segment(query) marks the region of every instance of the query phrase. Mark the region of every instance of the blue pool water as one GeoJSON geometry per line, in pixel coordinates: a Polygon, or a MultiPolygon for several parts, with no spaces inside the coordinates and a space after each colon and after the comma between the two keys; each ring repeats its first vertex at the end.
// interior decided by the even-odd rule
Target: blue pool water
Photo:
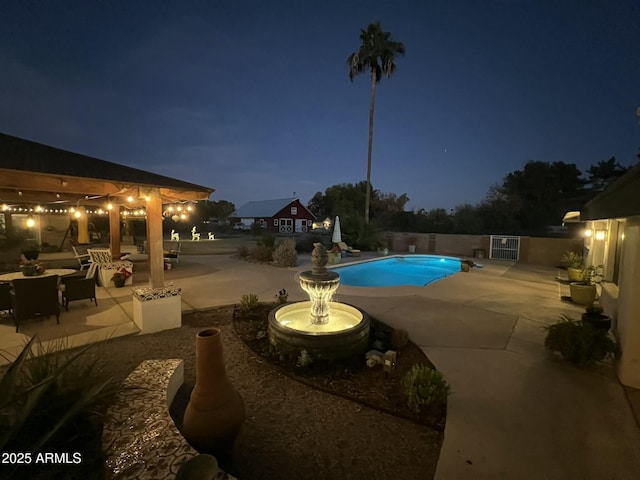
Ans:
{"type": "Polygon", "coordinates": [[[344,285],[366,287],[399,286],[411,285],[416,286],[423,286],[436,281],[460,271],[460,260],[455,258],[426,255],[412,255],[392,257],[333,268],[340,276],[340,283],[344,285]]]}

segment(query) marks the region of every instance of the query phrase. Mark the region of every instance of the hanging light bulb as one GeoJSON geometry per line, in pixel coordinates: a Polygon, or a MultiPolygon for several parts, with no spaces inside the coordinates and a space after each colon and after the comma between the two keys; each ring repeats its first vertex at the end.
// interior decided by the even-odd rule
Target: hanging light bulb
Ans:
{"type": "Polygon", "coordinates": [[[74,213],[74,217],[77,219],[81,217],[81,212],[79,211],[75,211],[74,213]]]}
{"type": "Polygon", "coordinates": [[[29,228],[33,228],[35,225],[35,221],[33,217],[31,216],[30,215],[26,221],[26,226],[29,228]]]}

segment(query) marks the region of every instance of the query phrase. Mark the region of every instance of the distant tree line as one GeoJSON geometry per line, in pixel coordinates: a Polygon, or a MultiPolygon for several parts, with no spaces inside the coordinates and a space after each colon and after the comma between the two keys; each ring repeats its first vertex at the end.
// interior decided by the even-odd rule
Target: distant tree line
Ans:
{"type": "Polygon", "coordinates": [[[442,233],[545,235],[549,225],[560,225],[566,211],[577,210],[630,168],[621,166],[613,156],[608,160],[599,162],[589,167],[584,175],[575,165],[562,162],[529,161],[524,167],[505,176],[501,183],[491,187],[482,201],[475,205],[467,204],[459,205],[449,212],[442,208],[404,211],[409,199],[406,194],[384,193],[376,189],[371,190],[370,227],[362,221],[362,206],[365,201],[367,186],[365,181],[354,184],[339,184],[327,188],[324,193],[318,191],[308,203],[308,208],[319,218],[339,216],[344,230],[354,232],[355,237],[370,238],[375,230],[385,230],[442,233]]]}

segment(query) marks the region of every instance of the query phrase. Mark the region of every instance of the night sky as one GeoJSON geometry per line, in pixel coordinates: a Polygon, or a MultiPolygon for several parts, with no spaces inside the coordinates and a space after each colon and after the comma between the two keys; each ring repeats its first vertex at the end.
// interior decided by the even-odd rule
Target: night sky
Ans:
{"type": "Polygon", "coordinates": [[[229,200],[240,206],[249,201],[297,196],[306,204],[316,192],[338,183],[364,181],[366,170],[370,78],[367,74],[349,82],[346,58],[360,46],[359,30],[376,20],[407,48],[392,79],[383,79],[377,91],[372,178],[373,188],[410,196],[409,208],[452,208],[460,203],[479,203],[491,186],[530,160],[574,162],[583,172],[591,164],[615,156],[622,165],[633,165],[640,143],[640,60],[640,3],[636,0],[479,0],[475,1],[381,0],[147,1],[85,0],[4,0],[0,5],[0,132],[216,188],[211,200],[229,200]]]}

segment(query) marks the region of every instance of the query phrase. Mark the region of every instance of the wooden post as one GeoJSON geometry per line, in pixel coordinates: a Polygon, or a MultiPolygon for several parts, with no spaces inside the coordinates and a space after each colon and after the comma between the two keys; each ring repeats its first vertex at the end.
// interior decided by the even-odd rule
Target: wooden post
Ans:
{"type": "Polygon", "coordinates": [[[112,210],[109,211],[110,235],[110,245],[112,257],[113,260],[120,260],[120,211],[118,205],[114,205],[112,210]]]}
{"type": "Polygon", "coordinates": [[[90,240],[88,230],[88,218],[86,209],[84,206],[80,206],[77,209],[81,216],[77,217],[78,235],[77,241],[81,244],[85,244],[90,243],[90,240]]]}
{"type": "Polygon", "coordinates": [[[159,195],[150,195],[146,203],[147,242],[149,265],[150,288],[162,288],[164,285],[164,265],[162,219],[162,202],[159,195]]]}

